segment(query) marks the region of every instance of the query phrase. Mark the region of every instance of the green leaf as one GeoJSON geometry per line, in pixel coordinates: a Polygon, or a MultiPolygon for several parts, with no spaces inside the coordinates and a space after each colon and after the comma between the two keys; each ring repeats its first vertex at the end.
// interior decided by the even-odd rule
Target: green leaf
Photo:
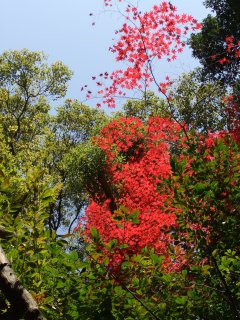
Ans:
{"type": "Polygon", "coordinates": [[[91,227],[90,232],[92,236],[95,240],[99,240],[100,238],[100,236],[98,230],[96,228],[92,228],[91,227]]]}

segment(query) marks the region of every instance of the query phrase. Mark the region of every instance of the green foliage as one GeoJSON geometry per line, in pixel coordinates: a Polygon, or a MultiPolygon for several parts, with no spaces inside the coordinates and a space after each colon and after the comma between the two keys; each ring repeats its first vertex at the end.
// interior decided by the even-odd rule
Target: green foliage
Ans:
{"type": "Polygon", "coordinates": [[[171,103],[172,107],[172,115],[178,122],[183,123],[190,129],[192,128],[198,131],[206,134],[209,132],[215,132],[221,130],[226,129],[228,125],[228,120],[225,111],[225,106],[223,102],[223,99],[227,92],[224,89],[219,83],[211,81],[207,81],[203,83],[200,80],[200,70],[196,68],[196,70],[187,74],[183,74],[174,84],[172,88],[172,97],[173,99],[171,103]]]}
{"type": "Polygon", "coordinates": [[[72,101],[68,99],[65,104],[57,109],[57,114],[52,119],[50,126],[51,130],[51,134],[47,136],[46,146],[48,153],[47,165],[55,182],[62,181],[62,187],[56,202],[51,208],[50,228],[56,231],[61,226],[67,227],[70,233],[73,225],[80,215],[82,210],[87,204],[89,195],[87,193],[90,189],[86,187],[93,184],[103,163],[102,156],[99,149],[92,145],[92,137],[99,132],[102,127],[107,123],[108,117],[101,111],[81,104],[76,100],[72,101]]]}
{"type": "Polygon", "coordinates": [[[175,156],[172,160],[173,177],[169,181],[169,187],[173,189],[175,194],[175,204],[180,210],[177,215],[178,229],[173,232],[176,243],[186,250],[188,257],[185,262],[189,265],[194,264],[191,269],[196,275],[198,285],[209,287],[209,294],[202,292],[207,300],[210,308],[205,309],[203,316],[213,319],[213,310],[218,319],[225,317],[229,319],[238,318],[239,300],[239,279],[237,275],[239,271],[239,214],[240,210],[239,203],[240,192],[239,185],[239,155],[237,146],[228,136],[224,139],[217,139],[210,141],[210,146],[205,145],[198,136],[193,135],[187,142],[187,147],[183,152],[184,156],[181,162],[175,156]],[[206,267],[206,273],[198,274],[199,265],[206,267]]]}
{"type": "MultiPolygon", "coordinates": [[[[127,256],[124,263],[116,269],[109,269],[108,265],[109,261],[93,244],[88,249],[88,261],[86,264],[85,270],[81,275],[83,283],[80,291],[80,295],[82,303],[78,306],[79,314],[82,319],[160,319],[218,319],[226,318],[231,320],[231,315],[228,317],[229,308],[227,303],[223,301],[219,301],[219,293],[210,287],[210,274],[208,266],[195,266],[177,271],[167,272],[164,267],[164,257],[158,256],[153,251],[146,248],[143,250],[142,254],[133,256],[130,261],[127,256]]],[[[212,281],[217,287],[217,279],[212,279],[212,281]]],[[[172,257],[174,260],[174,253],[172,257]]]]}
{"type": "Polygon", "coordinates": [[[60,62],[57,62],[50,66],[47,66],[45,54],[38,52],[32,52],[25,49],[21,51],[5,51],[0,57],[0,117],[2,130],[4,137],[12,152],[15,155],[21,151],[24,153],[26,146],[29,148],[36,148],[42,138],[48,120],[48,112],[50,108],[46,98],[51,98],[56,99],[64,96],[67,89],[67,83],[71,76],[71,73],[67,67],[60,62]],[[29,123],[29,118],[32,121],[29,123]]]}
{"type": "Polygon", "coordinates": [[[48,222],[50,229],[56,231],[61,227],[68,227],[69,233],[88,200],[85,185],[68,164],[71,159],[70,155],[76,147],[83,155],[85,146],[90,137],[97,133],[106,122],[107,118],[104,113],[81,104],[77,101],[66,100],[63,106],[58,108],[56,115],[49,116],[50,107],[49,100],[64,97],[67,89],[67,82],[71,76],[70,70],[59,61],[49,66],[46,62],[46,56],[42,53],[29,51],[25,49],[21,51],[6,51],[0,57],[0,114],[2,138],[14,157],[17,168],[22,171],[23,175],[27,174],[29,168],[36,167],[48,174],[48,184],[56,187],[58,195],[54,202],[49,206],[50,216],[48,222]]]}
{"type": "Polygon", "coordinates": [[[123,107],[123,111],[122,113],[118,113],[115,115],[123,115],[127,117],[136,117],[145,122],[151,117],[154,116],[167,117],[170,115],[167,104],[166,103],[164,99],[158,99],[160,98],[153,93],[154,92],[149,91],[143,96],[141,100],[129,100],[123,107]]]}
{"type": "Polygon", "coordinates": [[[57,98],[65,96],[67,88],[67,83],[70,79],[72,73],[69,70],[62,62],[56,62],[49,67],[46,63],[46,56],[41,52],[32,52],[26,49],[19,51],[6,51],[1,55],[0,62],[0,87],[6,89],[10,95],[17,95],[25,99],[32,99],[34,100],[41,96],[57,98]]]}
{"type": "MultiPolygon", "coordinates": [[[[57,187],[50,187],[48,184],[48,177],[44,172],[32,167],[23,176],[21,171],[18,170],[12,154],[6,148],[2,150],[2,159],[0,165],[0,214],[1,228],[4,228],[4,236],[1,240],[1,245],[7,254],[13,269],[22,283],[32,294],[38,303],[41,309],[49,319],[79,319],[75,309],[80,278],[77,276],[81,267],[78,255],[75,251],[68,252],[69,241],[57,237],[55,233],[51,233],[46,226],[49,218],[49,205],[54,202],[57,195],[57,187]]],[[[5,297],[0,297],[0,309],[6,315],[11,308],[11,305],[6,304],[5,297]]]]}

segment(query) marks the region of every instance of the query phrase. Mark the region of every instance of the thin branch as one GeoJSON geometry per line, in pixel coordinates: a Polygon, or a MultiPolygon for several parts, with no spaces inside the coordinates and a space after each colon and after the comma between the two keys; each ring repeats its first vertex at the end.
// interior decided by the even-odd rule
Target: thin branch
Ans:
{"type": "Polygon", "coordinates": [[[223,275],[219,268],[216,260],[214,256],[212,254],[211,258],[212,260],[218,275],[223,286],[225,290],[225,294],[229,302],[231,308],[235,316],[235,319],[240,319],[240,315],[238,310],[237,308],[236,301],[237,301],[233,296],[223,275]]]}

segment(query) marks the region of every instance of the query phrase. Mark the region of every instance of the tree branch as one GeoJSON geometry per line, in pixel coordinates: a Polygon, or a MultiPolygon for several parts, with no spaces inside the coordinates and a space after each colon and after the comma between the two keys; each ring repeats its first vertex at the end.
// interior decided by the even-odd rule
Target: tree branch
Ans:
{"type": "Polygon", "coordinates": [[[218,266],[218,264],[214,256],[212,255],[211,254],[211,258],[215,267],[217,273],[219,277],[223,287],[225,290],[225,294],[235,317],[235,319],[240,319],[240,316],[239,311],[237,307],[237,301],[235,297],[233,296],[223,275],[218,266]]]}

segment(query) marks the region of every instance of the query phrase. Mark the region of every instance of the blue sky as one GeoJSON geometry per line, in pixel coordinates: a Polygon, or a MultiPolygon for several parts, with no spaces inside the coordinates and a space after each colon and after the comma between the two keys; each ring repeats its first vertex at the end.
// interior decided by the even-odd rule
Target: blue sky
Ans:
{"type": "MultiPolygon", "coordinates": [[[[49,56],[49,62],[60,60],[64,62],[74,73],[73,78],[69,85],[68,97],[81,99],[80,90],[82,85],[91,82],[91,76],[98,74],[103,71],[110,71],[117,67],[113,57],[108,50],[114,36],[114,31],[121,23],[121,19],[117,13],[101,13],[103,10],[102,0],[1,0],[1,6],[0,35],[1,33],[0,51],[12,49],[18,50],[24,48],[43,51],[49,56]],[[93,17],[89,17],[89,13],[97,14],[93,17]],[[93,19],[96,25],[92,26],[93,19]]],[[[174,65],[162,65],[159,71],[163,76],[168,75],[175,77],[183,72],[187,72],[198,64],[191,57],[191,53],[187,50],[184,54],[179,57],[174,65]]],[[[204,7],[201,0],[172,0],[171,2],[177,6],[179,13],[184,12],[190,14],[200,21],[206,16],[208,12],[204,7]]],[[[139,5],[144,9],[149,8],[158,1],[150,0],[140,0],[139,5]]],[[[95,102],[89,102],[92,106],[95,102]]]]}

